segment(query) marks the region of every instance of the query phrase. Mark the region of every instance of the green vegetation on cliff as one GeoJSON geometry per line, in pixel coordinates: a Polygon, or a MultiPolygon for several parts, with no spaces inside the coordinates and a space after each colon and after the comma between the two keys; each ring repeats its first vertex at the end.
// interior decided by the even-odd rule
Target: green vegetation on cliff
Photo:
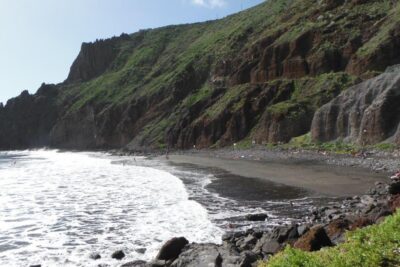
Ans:
{"type": "Polygon", "coordinates": [[[284,251],[271,258],[268,262],[259,264],[259,267],[362,267],[367,266],[371,267],[388,266],[400,266],[400,211],[395,214],[387,218],[380,224],[371,226],[351,232],[347,233],[346,242],[335,247],[323,249],[317,252],[305,252],[288,246],[284,251]]]}
{"type": "MultiPolygon", "coordinates": [[[[400,62],[400,53],[395,48],[400,39],[400,32],[396,31],[399,19],[400,4],[390,0],[343,1],[321,0],[269,0],[255,7],[219,20],[183,25],[175,25],[154,29],[142,30],[136,33],[83,45],[80,53],[72,66],[70,75],[64,83],[57,85],[59,93],[55,101],[57,105],[57,116],[48,130],[49,145],[78,148],[85,144],[85,148],[100,148],[128,146],[134,149],[145,147],[161,148],[166,146],[180,148],[222,146],[245,139],[254,138],[261,142],[275,143],[287,141],[310,131],[312,117],[315,111],[362,78],[380,73],[388,66],[400,62]]],[[[5,133],[4,143],[13,135],[5,133]]]]}

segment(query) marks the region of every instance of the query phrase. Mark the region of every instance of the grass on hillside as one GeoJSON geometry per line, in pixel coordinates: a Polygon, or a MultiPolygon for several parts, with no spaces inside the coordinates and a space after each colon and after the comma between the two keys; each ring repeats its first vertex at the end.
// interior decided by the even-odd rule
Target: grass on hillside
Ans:
{"type": "MultiPolygon", "coordinates": [[[[246,59],[237,55],[249,55],[266,40],[271,39],[271,45],[288,44],[311,30],[316,33],[323,33],[330,24],[335,32],[324,34],[320,44],[316,44],[308,54],[323,58],[346,45],[347,41],[363,33],[363,26],[357,22],[359,18],[367,17],[377,23],[373,38],[362,48],[362,54],[366,55],[374,51],[387,36],[388,30],[398,21],[399,5],[393,7],[391,0],[373,1],[350,8],[350,4],[343,4],[335,9],[326,11],[319,0],[270,0],[257,6],[222,19],[200,23],[168,26],[156,29],[143,30],[130,35],[130,39],[125,38],[116,44],[117,57],[110,68],[100,76],[86,82],[67,85],[61,91],[59,102],[67,107],[66,114],[75,114],[86,106],[94,106],[97,113],[110,108],[124,108],[132,103],[152,103],[159,100],[172,103],[169,109],[148,121],[140,136],[149,135],[146,139],[162,143],[167,121],[170,126],[177,124],[180,117],[173,114],[182,114],[199,102],[207,103],[209,107],[206,112],[193,119],[192,124],[204,118],[213,120],[226,111],[235,112],[244,106],[246,94],[253,84],[229,86],[216,97],[210,100],[215,90],[214,86],[208,82],[220,62],[233,60],[234,64],[246,63],[246,59]],[[378,20],[384,20],[381,28],[378,20]],[[176,99],[175,94],[182,98],[176,99]]],[[[269,107],[273,115],[286,116],[292,120],[302,119],[330,100],[343,90],[354,84],[356,78],[343,72],[321,74],[316,77],[305,77],[293,80],[282,78],[277,79],[293,84],[290,99],[278,95],[269,107]]]]}
{"type": "Polygon", "coordinates": [[[311,134],[307,132],[307,134],[297,137],[293,138],[290,142],[286,144],[280,145],[282,148],[291,149],[319,150],[320,150],[338,154],[355,154],[361,151],[366,150],[393,151],[399,147],[394,144],[390,143],[385,143],[385,142],[373,145],[363,146],[358,145],[353,143],[344,142],[340,140],[322,143],[316,143],[312,141],[311,134]]]}
{"type": "Polygon", "coordinates": [[[371,226],[351,232],[347,232],[346,242],[335,247],[323,249],[317,252],[305,252],[288,246],[284,251],[274,256],[267,262],[261,262],[258,267],[378,267],[383,266],[391,267],[400,266],[400,211],[394,215],[389,217],[381,224],[371,226]]]}

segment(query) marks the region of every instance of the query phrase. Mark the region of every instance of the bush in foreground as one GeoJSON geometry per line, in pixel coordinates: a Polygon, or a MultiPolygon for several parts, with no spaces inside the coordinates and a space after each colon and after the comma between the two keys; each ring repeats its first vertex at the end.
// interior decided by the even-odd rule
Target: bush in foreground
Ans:
{"type": "Polygon", "coordinates": [[[346,242],[335,247],[323,249],[317,252],[305,252],[288,246],[285,250],[271,258],[268,262],[261,262],[258,267],[367,267],[383,266],[381,267],[400,266],[400,210],[395,215],[388,217],[383,223],[371,226],[351,232],[347,232],[346,242]]]}

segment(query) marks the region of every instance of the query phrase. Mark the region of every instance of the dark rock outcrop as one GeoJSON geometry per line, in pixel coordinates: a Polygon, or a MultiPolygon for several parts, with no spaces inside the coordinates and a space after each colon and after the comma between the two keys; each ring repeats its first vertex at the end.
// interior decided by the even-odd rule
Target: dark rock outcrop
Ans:
{"type": "Polygon", "coordinates": [[[80,53],[73,63],[70,69],[70,72],[66,81],[67,83],[78,82],[84,82],[99,76],[105,72],[111,65],[116,58],[119,52],[119,46],[122,40],[128,40],[130,39],[129,35],[124,34],[119,37],[114,37],[110,39],[102,40],[98,40],[92,43],[83,43],[81,47],[80,53]]]}
{"type": "Polygon", "coordinates": [[[125,257],[125,253],[121,250],[117,250],[119,251],[114,251],[116,252],[112,253],[111,258],[119,260],[121,260],[125,257]]]}
{"type": "Polygon", "coordinates": [[[49,133],[59,116],[56,101],[59,91],[55,85],[42,84],[36,94],[32,95],[27,91],[23,91],[20,96],[9,100],[5,106],[0,109],[0,149],[23,149],[37,147],[48,146],[50,137],[49,133]]]}
{"type": "Polygon", "coordinates": [[[91,253],[89,256],[89,258],[93,260],[97,260],[101,259],[101,255],[98,253],[91,253]]]}
{"type": "Polygon", "coordinates": [[[303,236],[297,240],[294,244],[294,247],[305,251],[315,251],[319,250],[323,247],[330,246],[332,246],[332,243],[322,226],[315,226],[303,236]]]}
{"type": "Polygon", "coordinates": [[[237,251],[224,247],[216,245],[210,244],[193,244],[185,248],[185,249],[179,257],[170,265],[173,267],[201,267],[214,266],[218,267],[227,266],[239,266],[239,265],[243,259],[237,251]]]}
{"type": "Polygon", "coordinates": [[[189,243],[188,240],[183,237],[178,237],[180,238],[173,238],[165,243],[160,250],[156,258],[158,260],[166,260],[164,261],[172,260],[176,259],[180,254],[185,246],[189,243]]]}
{"type": "Polygon", "coordinates": [[[233,232],[227,233],[222,237],[223,245],[211,244],[186,244],[175,260],[161,260],[157,259],[144,265],[141,261],[136,265],[126,265],[130,266],[153,266],[162,267],[211,266],[256,267],[259,260],[267,260],[273,255],[279,252],[288,245],[307,251],[316,251],[322,248],[336,245],[345,241],[345,233],[366,226],[379,223],[387,216],[400,207],[400,194],[392,195],[388,192],[391,184],[378,183],[364,195],[348,198],[331,206],[317,207],[313,208],[310,215],[303,218],[295,224],[276,226],[266,230],[258,230],[252,229],[242,232],[233,232]]]}
{"type": "Polygon", "coordinates": [[[400,207],[400,194],[397,195],[392,197],[389,202],[389,207],[392,212],[396,212],[400,207]]]}
{"type": "Polygon", "coordinates": [[[253,221],[265,221],[268,217],[268,215],[266,214],[250,214],[246,215],[246,220],[253,221]]]}
{"type": "Polygon", "coordinates": [[[333,244],[337,244],[343,242],[344,240],[345,235],[344,235],[346,231],[350,229],[350,221],[346,219],[342,219],[340,218],[335,220],[334,220],[330,223],[329,223],[325,229],[327,235],[333,244]]]}
{"type": "MultiPolygon", "coordinates": [[[[398,22],[390,28],[388,36],[377,48],[365,57],[360,57],[356,54],[353,55],[347,67],[347,71],[356,74],[360,74],[364,72],[368,69],[372,69],[376,70],[383,71],[389,66],[395,65],[400,63],[400,52],[398,48],[400,45],[400,22],[398,22]]],[[[386,24],[382,27],[388,27],[386,24]]]]}
{"type": "Polygon", "coordinates": [[[389,193],[393,195],[395,195],[400,194],[400,182],[396,182],[392,183],[389,187],[389,193]]]}
{"type": "Polygon", "coordinates": [[[138,261],[134,261],[126,263],[120,266],[123,267],[147,267],[150,265],[146,262],[141,260],[136,260],[138,261]]]}
{"type": "Polygon", "coordinates": [[[400,71],[393,72],[388,72],[366,81],[347,90],[329,103],[320,108],[316,113],[313,120],[311,131],[314,140],[324,142],[339,139],[343,139],[361,144],[373,144],[389,140],[399,142],[400,116],[400,84],[400,71]]]}

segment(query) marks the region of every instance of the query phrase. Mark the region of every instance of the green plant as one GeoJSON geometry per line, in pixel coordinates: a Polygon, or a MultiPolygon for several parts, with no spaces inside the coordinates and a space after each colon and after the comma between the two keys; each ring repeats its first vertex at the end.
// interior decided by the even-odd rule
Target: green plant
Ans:
{"type": "Polygon", "coordinates": [[[361,267],[400,266],[400,211],[394,215],[390,216],[381,224],[371,226],[351,232],[347,232],[346,242],[335,247],[323,249],[317,252],[306,252],[295,249],[289,246],[282,252],[274,256],[267,262],[260,262],[259,267],[361,267]]]}

